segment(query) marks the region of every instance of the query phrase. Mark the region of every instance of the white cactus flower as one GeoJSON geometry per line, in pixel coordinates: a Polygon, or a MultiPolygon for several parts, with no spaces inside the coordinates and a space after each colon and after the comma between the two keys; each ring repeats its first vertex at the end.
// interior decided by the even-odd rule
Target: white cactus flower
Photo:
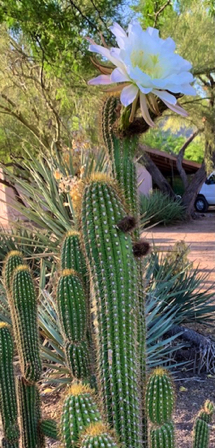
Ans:
{"type": "Polygon", "coordinates": [[[119,48],[108,48],[98,45],[93,41],[88,50],[99,54],[110,61],[116,68],[107,67],[102,70],[103,74],[89,81],[88,84],[92,85],[122,83],[111,90],[114,91],[121,90],[120,100],[123,105],[127,106],[133,103],[135,110],[139,97],[141,111],[143,118],[150,126],[155,126],[149,114],[148,105],[154,112],[158,111],[156,97],[160,98],[169,108],[180,115],[187,116],[187,112],[177,104],[177,100],[173,94],[180,93],[187,95],[196,95],[195,89],[190,85],[194,80],[190,70],[192,66],[187,60],[175,53],[175,43],[171,38],[163,39],[159,37],[159,31],[149,26],[145,32],[137,21],[132,21],[129,26],[127,33],[123,30],[119,24],[115,23],[109,28],[115,36],[119,48]]]}

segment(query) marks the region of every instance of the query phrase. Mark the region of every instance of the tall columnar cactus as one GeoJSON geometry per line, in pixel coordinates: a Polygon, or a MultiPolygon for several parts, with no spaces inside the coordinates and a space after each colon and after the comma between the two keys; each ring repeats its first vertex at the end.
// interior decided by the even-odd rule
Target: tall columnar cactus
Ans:
{"type": "Polygon", "coordinates": [[[66,398],[64,402],[62,414],[61,425],[61,432],[62,440],[64,443],[65,448],[76,447],[78,441],[81,433],[83,431],[92,423],[101,421],[101,416],[97,407],[93,399],[93,391],[89,387],[79,384],[74,384],[69,390],[66,398]]]}
{"type": "Polygon", "coordinates": [[[214,405],[210,400],[206,400],[206,401],[203,407],[199,412],[197,416],[195,421],[193,433],[194,437],[193,444],[193,448],[208,448],[209,446],[210,426],[212,422],[212,418],[214,410],[214,405]]]}
{"type": "Polygon", "coordinates": [[[19,355],[21,372],[26,381],[33,383],[37,382],[40,377],[42,369],[39,348],[39,339],[37,321],[37,301],[33,281],[28,267],[24,265],[20,265],[15,269],[13,277],[12,288],[12,298],[11,300],[12,314],[15,320],[15,325],[13,325],[19,355]]]}
{"type": "Polygon", "coordinates": [[[106,175],[94,175],[89,184],[85,189],[82,206],[82,226],[85,248],[91,271],[93,286],[95,291],[96,307],[96,315],[98,326],[98,344],[97,357],[99,382],[106,416],[110,425],[114,426],[121,442],[127,447],[138,448],[141,443],[140,424],[139,381],[137,341],[137,323],[136,318],[138,305],[137,300],[137,266],[133,256],[131,237],[117,228],[117,223],[125,217],[126,213],[111,180],[106,175]]]}
{"type": "Polygon", "coordinates": [[[117,445],[106,426],[103,423],[99,422],[97,423],[91,424],[81,436],[80,448],[116,448],[120,445],[117,445]]]}
{"type": "Polygon", "coordinates": [[[8,442],[4,437],[2,440],[2,448],[19,448],[19,443],[18,441],[14,442],[10,442],[12,443],[8,442]]]}
{"type": "Polygon", "coordinates": [[[146,387],[145,401],[145,405],[148,418],[153,424],[150,432],[151,448],[174,448],[174,427],[171,420],[174,406],[174,391],[172,381],[167,371],[162,368],[156,368],[151,374],[148,379],[146,387]]]}
{"type": "Polygon", "coordinates": [[[5,440],[5,443],[11,444],[11,446],[18,443],[19,437],[18,417],[15,384],[14,372],[13,367],[13,357],[14,353],[12,336],[9,325],[5,323],[0,323],[0,406],[3,428],[5,440]]]}
{"type": "Polygon", "coordinates": [[[17,267],[18,266],[23,264],[23,257],[22,253],[16,250],[12,251],[10,251],[7,255],[4,262],[3,277],[4,284],[7,292],[8,293],[10,292],[12,285],[12,280],[14,271],[17,267]]]}
{"type": "MultiPolygon", "coordinates": [[[[134,161],[135,152],[138,142],[137,137],[133,135],[125,138],[117,136],[114,128],[114,124],[117,117],[116,109],[119,104],[119,99],[113,96],[108,98],[104,102],[102,112],[102,135],[111,163],[113,177],[118,181],[121,191],[125,199],[130,214],[134,215],[137,225],[140,219],[139,212],[138,186],[137,177],[137,172],[136,165],[134,161]]],[[[137,259],[138,279],[138,311],[136,316],[138,323],[137,325],[138,329],[138,343],[140,366],[140,390],[143,395],[146,376],[146,354],[145,342],[146,338],[145,317],[145,300],[143,280],[143,271],[141,258],[137,259]]],[[[142,430],[144,447],[147,448],[147,422],[144,414],[142,417],[142,430]]],[[[138,240],[140,236],[138,226],[134,231],[134,239],[138,240]]],[[[147,250],[141,254],[139,244],[138,252],[139,256],[147,254],[147,250]]],[[[144,247],[141,244],[141,249],[144,247]]]]}
{"type": "Polygon", "coordinates": [[[22,448],[44,448],[45,446],[44,436],[40,428],[41,415],[40,408],[40,398],[38,389],[36,385],[28,384],[23,377],[17,379],[18,403],[20,417],[21,429],[22,448]]]}
{"type": "Polygon", "coordinates": [[[85,293],[78,273],[72,269],[63,270],[58,283],[57,297],[59,316],[64,336],[66,356],[72,374],[78,378],[86,378],[89,373],[89,368],[88,349],[86,339],[87,323],[86,300],[85,293]]]}

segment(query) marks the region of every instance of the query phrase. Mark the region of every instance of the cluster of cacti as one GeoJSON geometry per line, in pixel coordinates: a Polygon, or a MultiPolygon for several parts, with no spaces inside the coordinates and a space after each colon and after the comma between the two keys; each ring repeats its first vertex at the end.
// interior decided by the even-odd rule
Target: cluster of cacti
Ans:
{"type": "Polygon", "coordinates": [[[193,433],[194,439],[193,444],[193,448],[208,448],[209,444],[210,428],[212,422],[212,418],[214,411],[214,405],[210,400],[206,400],[203,407],[199,412],[195,420],[193,433]]]}
{"type": "Polygon", "coordinates": [[[156,368],[151,374],[148,379],[146,387],[145,400],[145,405],[147,416],[152,424],[150,432],[150,440],[151,448],[174,448],[174,426],[172,420],[172,416],[174,405],[174,391],[171,379],[166,370],[162,368],[156,368]]]}
{"type": "MultiPolygon", "coordinates": [[[[45,437],[60,438],[65,448],[148,448],[150,442],[150,448],[175,448],[173,419],[174,391],[170,375],[161,367],[151,373],[146,383],[145,340],[146,342],[144,296],[142,264],[140,258],[148,252],[149,244],[140,238],[138,226],[139,218],[136,168],[133,160],[136,138],[121,138],[114,133],[115,112],[118,103],[116,97],[110,97],[105,102],[102,113],[102,133],[111,165],[112,177],[101,173],[95,174],[81,186],[81,204],[76,204],[78,231],[74,229],[66,233],[61,247],[60,260],[60,272],[56,297],[58,312],[64,343],[65,357],[73,382],[64,401],[59,432],[57,423],[52,420],[42,420],[39,390],[36,384],[41,377],[42,368],[40,356],[37,317],[37,297],[29,268],[23,264],[23,255],[14,250],[6,257],[4,269],[4,282],[8,297],[14,336],[17,346],[21,375],[18,379],[16,391],[13,368],[13,345],[11,332],[6,324],[0,325],[0,405],[4,431],[3,448],[19,448],[20,433],[22,448],[44,448],[45,437]],[[98,394],[94,393],[90,388],[93,366],[97,379],[98,394]],[[96,346],[96,367],[94,364],[93,338],[96,346]],[[92,326],[90,312],[92,307],[94,315],[94,321],[92,326]],[[147,418],[151,428],[148,432],[147,418]]],[[[194,448],[207,448],[213,405],[208,401],[198,415],[194,428],[194,448]]]]}

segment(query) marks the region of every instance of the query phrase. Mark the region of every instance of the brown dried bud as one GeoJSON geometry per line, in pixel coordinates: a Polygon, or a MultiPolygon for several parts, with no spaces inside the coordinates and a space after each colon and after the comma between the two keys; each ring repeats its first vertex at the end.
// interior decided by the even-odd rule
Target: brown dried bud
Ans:
{"type": "Polygon", "coordinates": [[[136,225],[136,221],[135,217],[131,216],[127,215],[129,216],[126,216],[117,223],[117,225],[118,229],[125,233],[130,231],[134,229],[136,225]]]}
{"type": "Polygon", "coordinates": [[[147,255],[150,249],[150,245],[144,238],[140,238],[138,241],[133,244],[133,251],[134,257],[141,257],[147,255]]]}

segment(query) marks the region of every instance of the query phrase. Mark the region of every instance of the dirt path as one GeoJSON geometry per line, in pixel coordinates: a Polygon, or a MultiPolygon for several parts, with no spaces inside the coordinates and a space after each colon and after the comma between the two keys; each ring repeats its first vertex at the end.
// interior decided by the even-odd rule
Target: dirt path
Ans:
{"type": "MultiPolygon", "coordinates": [[[[185,241],[190,247],[189,259],[194,262],[194,267],[199,266],[200,272],[209,273],[209,276],[207,280],[206,286],[210,287],[215,281],[215,211],[188,223],[181,223],[177,225],[165,227],[158,226],[144,233],[147,239],[153,241],[155,245],[165,251],[168,251],[177,241],[185,241]]],[[[215,284],[213,287],[215,293],[215,284]]]]}

